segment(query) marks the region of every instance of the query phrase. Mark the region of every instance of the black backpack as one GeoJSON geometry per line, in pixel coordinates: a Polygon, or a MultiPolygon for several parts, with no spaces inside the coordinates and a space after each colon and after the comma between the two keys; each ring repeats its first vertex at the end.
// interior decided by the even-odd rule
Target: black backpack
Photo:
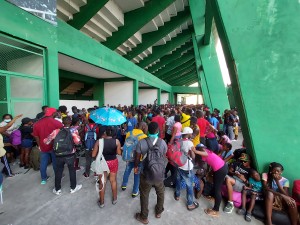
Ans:
{"type": "Polygon", "coordinates": [[[166,159],[165,155],[161,152],[160,148],[162,139],[158,138],[158,139],[154,146],[153,144],[149,138],[144,139],[146,140],[148,146],[148,150],[146,158],[144,160],[144,169],[143,171],[147,181],[150,183],[154,184],[158,183],[163,182],[163,181],[165,177],[165,171],[166,159]]]}
{"type": "Polygon", "coordinates": [[[54,152],[56,155],[57,156],[62,156],[69,155],[73,153],[74,144],[72,134],[70,130],[70,128],[61,128],[54,140],[54,146],[53,144],[54,152]]]}

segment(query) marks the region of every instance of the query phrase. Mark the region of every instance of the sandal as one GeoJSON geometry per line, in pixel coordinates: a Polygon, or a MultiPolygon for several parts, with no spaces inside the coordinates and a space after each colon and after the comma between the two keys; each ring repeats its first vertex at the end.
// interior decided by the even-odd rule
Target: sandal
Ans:
{"type": "Polygon", "coordinates": [[[212,209],[205,209],[204,212],[208,215],[214,217],[219,217],[219,212],[212,209]]]}
{"type": "Polygon", "coordinates": [[[248,212],[247,212],[245,216],[245,220],[248,222],[251,222],[252,216],[252,214],[248,212]]]}
{"type": "Polygon", "coordinates": [[[176,196],[176,193],[174,191],[174,199],[177,201],[179,201],[180,198],[176,196]]]}
{"type": "Polygon", "coordinates": [[[104,206],[104,202],[102,205],[100,202],[100,201],[97,201],[98,206],[101,208],[105,207],[104,206]]]}
{"type": "Polygon", "coordinates": [[[198,208],[199,207],[199,203],[197,202],[193,202],[193,206],[195,207],[190,208],[188,205],[187,208],[190,212],[191,211],[198,208]]]}
{"type": "Polygon", "coordinates": [[[242,208],[238,210],[237,213],[239,215],[245,215],[246,214],[246,210],[242,208]]]}
{"type": "Polygon", "coordinates": [[[140,213],[136,213],[135,215],[135,219],[140,222],[144,224],[148,224],[149,223],[148,219],[143,219],[141,218],[141,214],[140,213]]]}

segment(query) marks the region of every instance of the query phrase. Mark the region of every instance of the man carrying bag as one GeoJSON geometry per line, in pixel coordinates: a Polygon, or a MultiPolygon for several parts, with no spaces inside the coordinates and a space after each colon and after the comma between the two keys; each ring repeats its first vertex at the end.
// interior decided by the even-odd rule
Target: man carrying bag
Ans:
{"type": "Polygon", "coordinates": [[[141,171],[140,180],[140,196],[141,212],[135,214],[135,219],[144,224],[149,224],[148,217],[149,210],[148,208],[149,198],[149,194],[152,187],[154,187],[156,191],[157,197],[157,203],[155,209],[155,217],[160,219],[161,214],[164,210],[164,193],[165,189],[164,184],[164,175],[166,163],[167,162],[166,158],[167,146],[164,140],[158,137],[159,132],[159,128],[157,122],[151,122],[148,126],[148,131],[149,133],[148,138],[143,139],[138,142],[136,150],[135,166],[134,171],[136,175],[139,172],[138,167],[141,157],[143,157],[142,167],[141,171]]]}

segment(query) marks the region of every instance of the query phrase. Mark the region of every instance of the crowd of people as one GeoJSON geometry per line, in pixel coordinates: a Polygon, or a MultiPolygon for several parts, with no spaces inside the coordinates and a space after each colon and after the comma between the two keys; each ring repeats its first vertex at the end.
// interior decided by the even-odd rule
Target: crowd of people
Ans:
{"type": "Polygon", "coordinates": [[[238,140],[239,128],[239,119],[237,109],[225,110],[222,115],[218,109],[210,110],[206,105],[153,105],[141,106],[115,106],[111,107],[120,110],[126,118],[126,122],[117,126],[104,126],[96,123],[90,118],[90,113],[99,108],[79,109],[73,105],[70,115],[66,106],[61,106],[57,109],[43,105],[42,111],[33,119],[19,115],[14,117],[9,114],[3,115],[0,125],[0,155],[1,159],[0,188],[3,181],[2,172],[8,179],[15,176],[9,164],[19,159],[19,166],[29,170],[35,162],[34,154],[38,154],[41,185],[45,185],[49,178],[47,174],[47,167],[51,162],[55,175],[54,194],[61,195],[61,182],[65,163],[69,169],[71,194],[81,190],[82,184],[77,184],[76,170],[80,170],[79,164],[80,156],[85,156],[85,166],[83,175],[86,179],[92,176],[96,177],[96,185],[99,192],[98,206],[103,209],[105,205],[104,199],[106,186],[109,180],[112,191],[112,205],[118,204],[118,188],[117,179],[119,163],[117,155],[121,156],[126,166],[120,187],[123,192],[127,189],[130,173],[134,171],[132,194],[133,198],[140,196],[141,211],[135,214],[135,219],[144,224],[148,224],[148,206],[150,189],[154,186],[157,197],[157,203],[155,209],[155,217],[160,218],[164,210],[165,187],[174,188],[174,201],[180,199],[182,189],[186,190],[186,208],[190,211],[197,209],[200,205],[196,200],[202,196],[215,203],[213,207],[204,210],[208,216],[218,217],[222,196],[226,196],[227,200],[223,212],[232,213],[234,209],[234,195],[239,195],[241,204],[236,212],[250,222],[252,217],[252,212],[258,200],[265,203],[265,224],[272,225],[272,214],[274,210],[287,212],[292,225],[297,225],[300,200],[300,181],[295,181],[292,198],[289,192],[290,184],[288,179],[282,176],[284,166],[277,162],[270,162],[269,170],[261,174],[253,167],[251,158],[245,146],[239,149],[232,149],[232,142],[238,140]],[[21,125],[15,122],[21,118],[21,125]]]}

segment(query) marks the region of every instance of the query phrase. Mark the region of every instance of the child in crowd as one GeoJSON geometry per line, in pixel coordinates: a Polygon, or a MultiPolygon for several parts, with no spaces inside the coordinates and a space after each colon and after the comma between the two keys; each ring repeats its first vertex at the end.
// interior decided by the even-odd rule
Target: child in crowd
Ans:
{"type": "Polygon", "coordinates": [[[287,210],[289,215],[290,220],[292,225],[296,225],[298,219],[296,203],[294,199],[289,196],[289,180],[281,175],[284,169],[280,163],[273,162],[269,165],[269,169],[268,173],[262,173],[263,186],[265,191],[265,197],[266,225],[272,225],[272,213],[273,209],[279,211],[287,210]]]}
{"type": "Polygon", "coordinates": [[[231,141],[230,139],[223,131],[219,131],[217,134],[219,138],[218,142],[219,146],[219,151],[222,151],[223,149],[223,147],[225,143],[230,143],[231,145],[231,141]]]}
{"type": "Polygon", "coordinates": [[[29,167],[29,157],[31,150],[33,146],[33,137],[31,134],[33,131],[33,126],[32,128],[33,122],[30,118],[26,117],[22,119],[22,123],[19,129],[21,133],[21,150],[20,163],[20,167],[25,167],[23,168],[28,169],[29,167]]]}
{"type": "Polygon", "coordinates": [[[232,146],[230,143],[225,143],[223,146],[223,150],[221,150],[221,152],[219,154],[220,157],[227,163],[231,162],[230,161],[234,156],[232,146]]]}
{"type": "Polygon", "coordinates": [[[256,200],[262,200],[262,183],[261,178],[259,174],[256,170],[252,169],[250,171],[250,176],[248,182],[248,186],[244,186],[242,193],[242,205],[241,209],[238,210],[238,214],[240,215],[244,215],[245,216],[245,220],[249,222],[251,221],[252,213],[252,211],[255,205],[256,200]],[[248,210],[246,210],[246,205],[248,196],[249,198],[250,196],[250,204],[248,210]]]}

